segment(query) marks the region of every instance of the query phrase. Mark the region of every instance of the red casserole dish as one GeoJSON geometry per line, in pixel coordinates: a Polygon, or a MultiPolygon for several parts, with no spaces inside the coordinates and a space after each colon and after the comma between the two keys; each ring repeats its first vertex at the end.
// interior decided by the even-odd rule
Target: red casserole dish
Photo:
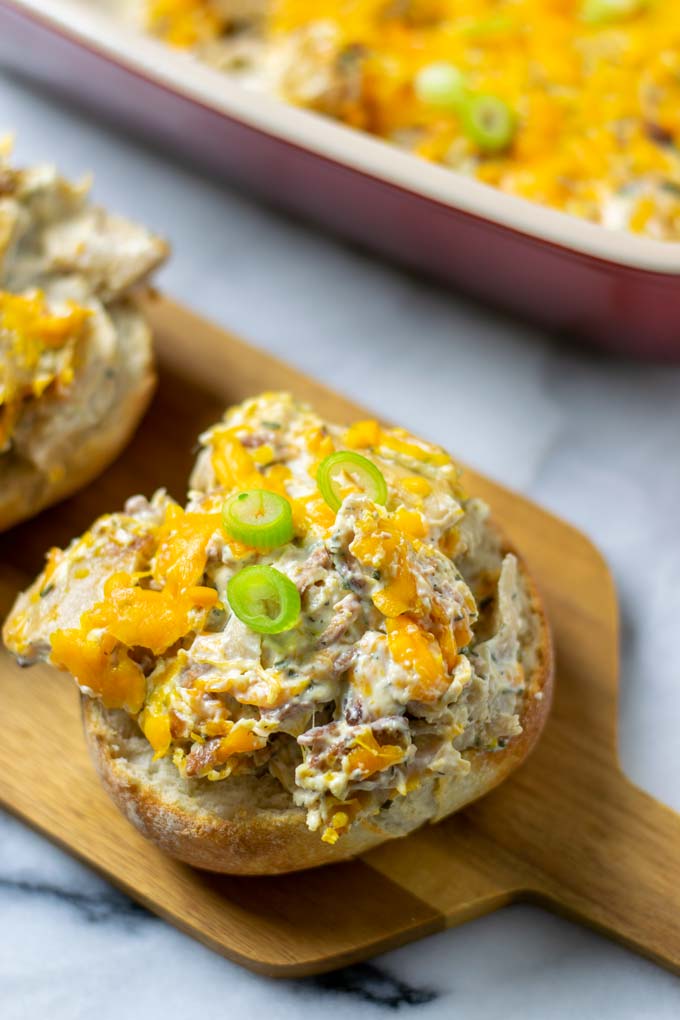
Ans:
{"type": "Polygon", "coordinates": [[[643,357],[680,358],[680,243],[652,241],[626,232],[615,232],[507,194],[412,156],[368,135],[268,97],[248,93],[220,73],[135,32],[107,15],[70,0],[0,0],[0,62],[174,149],[269,200],[316,221],[407,266],[425,272],[484,301],[515,312],[547,328],[568,333],[617,351],[643,357]]]}

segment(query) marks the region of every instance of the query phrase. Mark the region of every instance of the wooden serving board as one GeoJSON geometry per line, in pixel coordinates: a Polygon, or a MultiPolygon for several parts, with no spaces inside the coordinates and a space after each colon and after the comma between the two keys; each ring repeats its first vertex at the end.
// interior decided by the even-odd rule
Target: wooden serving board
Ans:
{"type": "MultiPolygon", "coordinates": [[[[21,672],[4,652],[0,658],[0,711],[4,725],[0,753],[0,803],[102,873],[131,896],[223,955],[268,975],[295,976],[329,970],[473,918],[520,898],[537,901],[608,933],[663,965],[680,972],[680,817],[633,786],[622,774],[617,759],[617,604],[612,579],[599,553],[581,533],[512,492],[468,471],[467,490],[486,498],[512,539],[523,550],[545,596],[555,636],[558,675],[553,713],[537,750],[509,781],[461,814],[372,851],[356,861],[297,875],[273,878],[216,877],[173,862],[138,835],[103,793],[89,761],[82,735],[75,686],[47,667],[21,672]]],[[[17,590],[35,574],[49,545],[63,545],[101,513],[121,506],[126,496],[163,486],[183,500],[197,434],[220,415],[224,406],[265,389],[289,389],[331,419],[347,421],[365,412],[267,355],[248,346],[165,299],[151,297],[146,304],[156,330],[161,382],[154,404],[131,446],[107,473],[76,498],[0,538],[0,616],[8,610],[17,590]]]]}

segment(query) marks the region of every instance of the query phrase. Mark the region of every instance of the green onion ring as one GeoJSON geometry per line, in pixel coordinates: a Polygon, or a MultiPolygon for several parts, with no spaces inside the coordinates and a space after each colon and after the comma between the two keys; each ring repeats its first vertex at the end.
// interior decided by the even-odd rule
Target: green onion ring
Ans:
{"type": "Polygon", "coordinates": [[[516,117],[508,104],[495,95],[481,94],[471,97],[463,106],[461,112],[461,122],[464,133],[481,151],[492,154],[502,152],[512,143],[516,130],[516,117]]]}
{"type": "Polygon", "coordinates": [[[416,75],[414,81],[414,89],[418,99],[429,106],[444,110],[456,111],[465,99],[466,95],[466,87],[464,74],[454,65],[446,61],[442,61],[423,66],[416,75]]]}
{"type": "Polygon", "coordinates": [[[381,472],[369,459],[353,451],[344,451],[334,453],[324,459],[319,466],[316,477],[319,488],[324,499],[331,509],[337,512],[343,501],[338,493],[338,476],[345,475],[374,502],[383,505],[387,502],[387,485],[381,472]]]}
{"type": "Polygon", "coordinates": [[[290,542],[293,537],[293,523],[291,506],[287,499],[277,493],[262,489],[237,493],[228,498],[223,505],[222,512],[223,527],[229,536],[246,545],[259,550],[270,550],[290,542]]]}
{"type": "Polygon", "coordinates": [[[227,599],[234,614],[251,629],[259,633],[274,634],[289,630],[295,625],[300,616],[301,602],[299,593],[293,582],[284,574],[272,567],[264,565],[252,565],[242,569],[229,580],[227,587],[227,599]]]}

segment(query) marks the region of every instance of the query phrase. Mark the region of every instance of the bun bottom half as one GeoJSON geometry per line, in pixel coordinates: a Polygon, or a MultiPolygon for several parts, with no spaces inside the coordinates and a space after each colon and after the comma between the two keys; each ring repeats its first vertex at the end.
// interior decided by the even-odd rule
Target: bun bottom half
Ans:
{"type": "Polygon", "coordinates": [[[526,596],[528,627],[522,653],[528,688],[520,712],[521,732],[501,751],[468,750],[462,753],[471,766],[465,775],[425,777],[418,789],[388,802],[377,814],[354,823],[335,845],[329,845],[307,828],[305,810],[295,805],[289,793],[269,774],[263,777],[239,775],[217,782],[184,779],[169,759],[153,760],[153,751],[134,720],[123,712],[104,709],[100,702],[83,697],[83,722],[90,753],[106,790],[136,828],[165,852],[184,863],[213,872],[248,875],[280,874],[342,861],[362,853],[390,839],[406,835],[426,823],[440,821],[491,791],[523,762],[538,739],[549,713],[553,680],[552,645],[542,603],[531,577],[520,560],[521,577],[526,596]]]}

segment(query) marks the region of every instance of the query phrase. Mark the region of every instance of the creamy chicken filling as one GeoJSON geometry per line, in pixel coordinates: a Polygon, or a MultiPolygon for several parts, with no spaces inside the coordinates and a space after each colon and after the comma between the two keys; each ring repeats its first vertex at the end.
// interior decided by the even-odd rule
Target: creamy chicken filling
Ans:
{"type": "Polygon", "coordinates": [[[223,421],[204,434],[186,510],[163,493],[129,500],[124,512],[105,516],[65,551],[52,550],[44,573],[22,598],[5,629],[5,641],[25,665],[42,658],[72,674],[85,694],[136,717],[157,757],[169,756],[188,781],[224,781],[231,775],[271,773],[306,812],[309,826],[331,843],[353,824],[433,777],[465,775],[472,751],[501,751],[521,730],[519,716],[527,691],[522,649],[527,640],[527,604],[514,555],[505,556],[487,523],[484,504],[464,498],[455,464],[446,453],[404,432],[364,420],[346,428],[327,424],[287,395],[266,394],[229,411],[223,421]],[[253,563],[272,566],[296,585],[302,603],[296,625],[279,633],[257,632],[229,608],[228,580],[253,563]],[[234,541],[224,529],[220,512],[226,495],[256,489],[286,494],[296,527],[293,540],[266,553],[234,541]],[[351,486],[335,513],[321,497],[316,479],[319,462],[337,450],[359,450],[381,471],[388,492],[383,506],[351,486]]]}
{"type": "Polygon", "coordinates": [[[75,437],[100,422],[116,403],[122,354],[117,317],[117,299],[161,260],[164,248],[143,229],[88,204],[88,186],[68,183],[51,166],[16,170],[7,162],[7,152],[0,152],[0,474],[11,471],[19,458],[48,476],[57,476],[75,437]]]}
{"type": "Polygon", "coordinates": [[[157,756],[170,756],[188,782],[223,781],[236,774],[273,774],[306,812],[309,826],[332,843],[353,824],[433,777],[465,775],[473,750],[499,751],[521,731],[519,716],[528,690],[522,655],[527,636],[527,604],[514,556],[504,555],[487,522],[484,504],[464,498],[455,465],[444,451],[398,429],[386,429],[371,420],[345,428],[329,425],[285,394],[266,394],[237,407],[205,435],[185,510],[160,491],[151,501],[135,496],[122,514],[108,515],[64,552],[52,551],[46,570],[12,616],[4,637],[26,664],[41,657],[72,673],[85,693],[135,716],[157,756]],[[300,619],[282,633],[259,633],[232,612],[227,590],[231,578],[252,564],[272,566],[294,584],[300,596],[300,619]],[[226,495],[256,488],[284,493],[293,510],[293,540],[265,553],[242,544],[226,534],[220,514],[226,495]],[[379,469],[388,487],[385,506],[350,485],[336,513],[323,500],[316,481],[319,462],[339,449],[359,451],[379,469]]]}

